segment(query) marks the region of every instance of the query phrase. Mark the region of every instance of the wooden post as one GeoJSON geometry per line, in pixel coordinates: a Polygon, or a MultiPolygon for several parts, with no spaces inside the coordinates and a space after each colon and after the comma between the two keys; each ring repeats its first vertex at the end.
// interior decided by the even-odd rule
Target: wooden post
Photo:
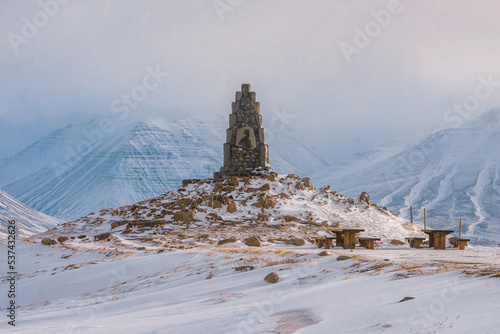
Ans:
{"type": "Polygon", "coordinates": [[[413,224],[413,213],[412,206],[410,206],[410,212],[411,220],[411,224],[413,224]]]}
{"type": "Polygon", "coordinates": [[[426,230],[426,210],[424,207],[424,230],[426,230]]]}
{"type": "Polygon", "coordinates": [[[461,237],[461,230],[462,222],[462,218],[460,218],[459,229],[459,240],[461,237]]]}

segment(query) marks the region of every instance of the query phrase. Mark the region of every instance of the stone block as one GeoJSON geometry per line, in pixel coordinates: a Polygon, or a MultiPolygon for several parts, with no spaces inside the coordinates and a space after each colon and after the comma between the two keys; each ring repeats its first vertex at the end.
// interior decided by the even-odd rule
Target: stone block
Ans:
{"type": "Polygon", "coordinates": [[[259,128],[258,131],[258,138],[260,143],[265,143],[265,139],[264,128],[259,128]]]}
{"type": "Polygon", "coordinates": [[[226,143],[231,143],[232,136],[233,132],[233,130],[229,129],[227,129],[226,132],[226,143]]]}
{"type": "Polygon", "coordinates": [[[251,85],[249,84],[242,84],[241,88],[242,96],[245,97],[249,96],[250,91],[251,89],[251,85]]]}
{"type": "Polygon", "coordinates": [[[252,102],[255,102],[256,100],[256,94],[255,92],[251,92],[250,91],[249,96],[252,102]]]}
{"type": "Polygon", "coordinates": [[[256,102],[254,103],[255,107],[255,112],[258,114],[260,114],[260,102],[256,102]]]}
{"type": "Polygon", "coordinates": [[[229,117],[229,125],[231,129],[236,125],[237,119],[237,115],[235,114],[230,114],[229,117]]]}
{"type": "Polygon", "coordinates": [[[225,143],[223,147],[224,149],[224,167],[230,167],[231,149],[231,145],[227,143],[225,143]]]}

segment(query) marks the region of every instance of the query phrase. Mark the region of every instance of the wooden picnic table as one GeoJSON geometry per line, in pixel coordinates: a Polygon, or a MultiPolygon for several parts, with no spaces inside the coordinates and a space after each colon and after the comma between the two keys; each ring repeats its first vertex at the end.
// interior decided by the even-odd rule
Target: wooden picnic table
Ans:
{"type": "Polygon", "coordinates": [[[429,235],[429,247],[434,247],[434,249],[443,250],[446,248],[446,236],[454,232],[453,230],[421,230],[425,233],[429,235]]]}
{"type": "Polygon", "coordinates": [[[373,250],[375,245],[375,241],[379,241],[381,240],[380,238],[370,237],[358,237],[361,247],[365,247],[367,249],[371,249],[373,250]]]}
{"type": "Polygon", "coordinates": [[[411,248],[413,248],[420,249],[423,241],[424,240],[426,239],[423,237],[409,237],[404,239],[409,242],[411,248]]]}
{"type": "Polygon", "coordinates": [[[336,236],[336,246],[341,246],[345,249],[355,249],[355,236],[357,233],[365,231],[364,229],[352,228],[331,228],[333,229],[328,229],[328,231],[335,234],[336,236]]]}
{"type": "Polygon", "coordinates": [[[470,240],[470,239],[451,237],[449,241],[451,245],[455,248],[459,248],[461,250],[465,250],[465,247],[467,247],[470,240]]]}

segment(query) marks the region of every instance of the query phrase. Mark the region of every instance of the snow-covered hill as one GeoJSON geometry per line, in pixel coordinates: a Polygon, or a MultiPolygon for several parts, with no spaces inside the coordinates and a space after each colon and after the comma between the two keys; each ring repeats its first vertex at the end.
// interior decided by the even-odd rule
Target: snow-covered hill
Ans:
{"type": "Polygon", "coordinates": [[[306,238],[325,233],[325,227],[363,228],[365,235],[379,237],[386,241],[413,236],[422,236],[421,226],[409,224],[407,220],[395,216],[385,208],[358,203],[335,192],[331,191],[329,187],[315,189],[308,178],[301,179],[295,174],[279,176],[230,178],[223,181],[203,180],[179,188],[158,197],[134,204],[93,213],[77,220],[59,225],[43,234],[54,238],[62,236],[113,234],[129,237],[151,238],[153,242],[160,239],[163,244],[176,248],[181,240],[188,239],[190,242],[181,242],[182,248],[197,247],[200,235],[205,235],[204,242],[212,243],[217,240],[231,238],[242,240],[257,234],[264,240],[283,240],[292,236],[306,238]]]}
{"type": "MultiPolygon", "coordinates": [[[[117,129],[101,138],[93,132],[98,126],[98,121],[83,125],[73,125],[57,131],[35,143],[11,158],[0,162],[0,186],[24,203],[40,211],[65,220],[75,219],[91,212],[148,199],[176,188],[184,179],[211,177],[222,165],[222,145],[225,141],[226,122],[205,121],[193,119],[180,119],[174,121],[150,120],[134,123],[126,127],[117,129]],[[91,148],[87,144],[90,137],[96,139],[91,148]],[[84,153],[77,155],[71,153],[79,150],[84,153]]],[[[288,135],[286,131],[274,134],[270,157],[272,166],[276,171],[310,174],[328,165],[300,137],[288,135]],[[307,160],[307,164],[298,162],[307,160]],[[293,166],[301,166],[301,170],[293,166]]]]}
{"type": "Polygon", "coordinates": [[[423,221],[423,207],[427,208],[428,224],[435,228],[449,228],[457,230],[459,218],[463,218],[463,235],[483,244],[497,244],[500,239],[500,178],[500,111],[496,109],[485,113],[457,128],[440,131],[429,136],[418,144],[372,166],[343,176],[332,174],[319,173],[313,176],[314,182],[329,183],[340,192],[350,195],[358,194],[362,191],[368,192],[372,200],[383,205],[405,217],[409,217],[409,205],[413,206],[416,219],[423,221]]]}
{"type": "Polygon", "coordinates": [[[53,227],[63,222],[59,220],[36,211],[26,206],[5,192],[0,189],[0,238],[6,238],[7,234],[7,226],[9,226],[9,221],[14,220],[16,232],[18,236],[30,236],[44,231],[53,227]]]}

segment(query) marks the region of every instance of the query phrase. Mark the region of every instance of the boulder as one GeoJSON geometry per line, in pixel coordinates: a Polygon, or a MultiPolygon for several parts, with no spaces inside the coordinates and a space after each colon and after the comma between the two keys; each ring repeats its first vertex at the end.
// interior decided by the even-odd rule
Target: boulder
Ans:
{"type": "Polygon", "coordinates": [[[128,224],[128,221],[115,221],[111,223],[111,229],[114,229],[121,226],[128,224]]]}
{"type": "Polygon", "coordinates": [[[403,299],[398,302],[400,303],[411,300],[415,299],[415,297],[404,297],[403,299]]]}
{"type": "Polygon", "coordinates": [[[342,255],[338,257],[337,256],[337,261],[343,261],[351,259],[351,257],[343,255],[342,255]]]}
{"type": "Polygon", "coordinates": [[[174,213],[174,218],[173,216],[174,221],[185,222],[190,222],[194,220],[194,212],[190,211],[182,211],[174,213]]]}
{"type": "Polygon", "coordinates": [[[81,235],[76,238],[83,239],[84,239],[88,236],[84,235],[81,235]]]}
{"type": "Polygon", "coordinates": [[[265,183],[265,184],[261,186],[258,190],[261,191],[269,191],[271,189],[269,184],[267,183],[265,183]]]}
{"type": "Polygon", "coordinates": [[[58,237],[57,241],[60,243],[64,243],[66,241],[70,239],[67,237],[59,236],[61,237],[58,237]]]}
{"type": "Polygon", "coordinates": [[[226,185],[231,186],[237,187],[239,184],[239,177],[233,176],[229,177],[226,181],[226,185]]]}
{"type": "Polygon", "coordinates": [[[299,176],[295,174],[288,174],[286,178],[287,179],[299,179],[299,176]]]}
{"type": "Polygon", "coordinates": [[[323,251],[319,253],[318,256],[330,256],[331,254],[331,253],[327,251],[323,251]]]}
{"type": "Polygon", "coordinates": [[[265,281],[268,283],[272,283],[270,284],[277,283],[279,280],[279,275],[274,272],[273,272],[269,274],[265,277],[265,281]]]}
{"type": "Polygon", "coordinates": [[[311,182],[310,178],[306,178],[308,177],[304,178],[301,180],[303,184],[307,187],[312,189],[313,187],[312,180],[311,182]]]}
{"type": "Polygon", "coordinates": [[[401,246],[406,245],[406,243],[402,241],[395,239],[394,239],[390,241],[390,244],[397,246],[401,246]]]}
{"type": "Polygon", "coordinates": [[[245,245],[252,247],[261,247],[261,242],[258,237],[254,236],[249,238],[248,238],[244,241],[245,245]]]}
{"type": "Polygon", "coordinates": [[[57,241],[53,239],[49,238],[43,238],[41,242],[44,245],[52,245],[57,244],[57,241]]]}
{"type": "Polygon", "coordinates": [[[235,213],[237,211],[237,207],[236,202],[234,202],[230,203],[227,207],[227,212],[231,213],[235,213]]]}
{"type": "Polygon", "coordinates": [[[358,202],[362,203],[366,203],[369,207],[370,205],[370,198],[368,194],[369,193],[363,192],[358,196],[358,202]]]}
{"type": "Polygon", "coordinates": [[[297,221],[297,218],[293,216],[289,215],[285,216],[283,218],[286,222],[297,221]]]}
{"type": "Polygon", "coordinates": [[[306,245],[305,244],[305,240],[303,239],[298,238],[294,238],[292,239],[286,240],[283,242],[287,245],[302,246],[306,245]]]}
{"type": "Polygon", "coordinates": [[[102,234],[94,236],[95,241],[100,241],[105,240],[111,237],[111,233],[106,233],[102,234]]]}
{"type": "Polygon", "coordinates": [[[237,241],[237,239],[233,237],[231,238],[225,239],[218,241],[218,245],[228,244],[229,243],[233,243],[237,241]]]}

